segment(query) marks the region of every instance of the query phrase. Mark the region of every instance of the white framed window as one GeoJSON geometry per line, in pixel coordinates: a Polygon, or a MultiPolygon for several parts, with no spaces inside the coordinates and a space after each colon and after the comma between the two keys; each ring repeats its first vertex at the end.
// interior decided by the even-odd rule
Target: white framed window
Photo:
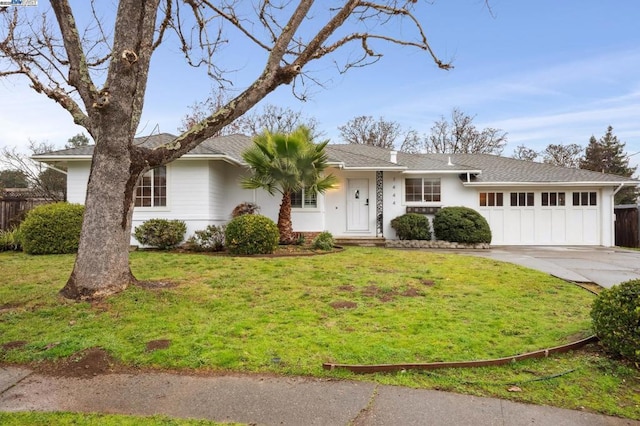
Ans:
{"type": "Polygon", "coordinates": [[[479,205],[483,207],[503,207],[503,199],[504,197],[502,192],[479,192],[479,205]]]}
{"type": "Polygon", "coordinates": [[[135,194],[135,207],[165,207],[167,204],[167,173],[166,166],[160,166],[149,171],[139,178],[135,194]]]}
{"type": "Polygon", "coordinates": [[[511,192],[510,195],[510,206],[534,206],[534,192],[511,192]]]}
{"type": "Polygon", "coordinates": [[[566,201],[566,197],[564,192],[541,192],[541,206],[565,206],[566,201]]]}
{"type": "Polygon", "coordinates": [[[597,192],[573,192],[573,206],[597,206],[597,192]]]}
{"type": "Polygon", "coordinates": [[[441,202],[441,182],[440,178],[405,178],[405,202],[441,202]]]}
{"type": "Polygon", "coordinates": [[[291,204],[292,208],[299,208],[303,209],[308,208],[317,208],[317,194],[310,191],[305,191],[304,189],[291,194],[291,204]]]}

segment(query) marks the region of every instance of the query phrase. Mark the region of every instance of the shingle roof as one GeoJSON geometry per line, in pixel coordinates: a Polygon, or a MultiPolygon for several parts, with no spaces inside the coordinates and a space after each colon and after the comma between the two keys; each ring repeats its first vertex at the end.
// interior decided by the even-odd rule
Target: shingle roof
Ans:
{"type": "Polygon", "coordinates": [[[556,166],[548,164],[510,158],[487,154],[422,154],[435,158],[445,159],[450,157],[453,163],[482,170],[481,174],[477,176],[476,183],[483,183],[512,182],[529,183],[591,182],[599,183],[616,182],[631,182],[635,179],[581,169],[556,166]]]}
{"type": "Polygon", "coordinates": [[[390,150],[366,145],[342,144],[330,144],[325,148],[330,161],[336,163],[342,163],[345,168],[355,168],[388,169],[392,168],[400,170],[406,169],[406,166],[391,162],[390,150]]]}
{"type": "MultiPolygon", "coordinates": [[[[395,170],[407,172],[417,171],[450,172],[481,172],[475,176],[472,184],[515,183],[589,183],[612,184],[624,182],[639,182],[634,179],[580,169],[568,168],[486,154],[417,154],[397,153],[397,163],[391,162],[391,150],[367,145],[343,144],[328,144],[326,150],[330,163],[339,164],[345,168],[377,170],[395,170]]],[[[227,157],[242,164],[242,152],[251,146],[252,140],[249,136],[237,134],[207,139],[184,157],[196,156],[227,157]]],[[[44,161],[53,157],[58,160],[65,158],[91,156],[93,152],[93,145],[50,152],[32,158],[44,161]]],[[[133,144],[141,144],[146,147],[153,148],[171,141],[177,136],[165,133],[144,137],[136,138],[133,144]]]]}

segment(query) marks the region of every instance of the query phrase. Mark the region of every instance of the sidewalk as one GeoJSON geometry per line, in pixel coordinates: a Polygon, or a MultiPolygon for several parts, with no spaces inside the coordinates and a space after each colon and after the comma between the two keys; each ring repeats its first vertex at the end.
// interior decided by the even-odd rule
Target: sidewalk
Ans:
{"type": "Polygon", "coordinates": [[[498,399],[476,397],[436,391],[378,385],[371,383],[336,380],[248,375],[197,376],[156,373],[99,375],[88,379],[43,376],[24,368],[0,366],[0,411],[22,411],[29,410],[116,413],[140,415],[163,414],[172,417],[208,419],[223,422],[237,422],[262,425],[356,425],[390,425],[477,426],[492,425],[615,426],[630,425],[640,426],[640,422],[570,410],[517,403],[498,399]]]}

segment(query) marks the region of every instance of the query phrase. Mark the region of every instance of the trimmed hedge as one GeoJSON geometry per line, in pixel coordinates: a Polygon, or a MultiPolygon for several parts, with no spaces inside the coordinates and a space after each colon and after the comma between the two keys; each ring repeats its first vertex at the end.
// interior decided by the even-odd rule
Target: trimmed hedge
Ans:
{"type": "Polygon", "coordinates": [[[400,240],[431,240],[432,234],[428,218],[424,215],[416,213],[408,213],[394,218],[391,222],[391,226],[395,231],[400,240]]]}
{"type": "Polygon", "coordinates": [[[25,219],[21,224],[18,231],[18,238],[25,253],[37,255],[46,254],[56,254],[75,253],[78,249],[84,211],[84,206],[79,204],[72,204],[64,202],[60,202],[38,206],[29,211],[25,219]]]}
{"type": "Polygon", "coordinates": [[[246,255],[261,254],[269,254],[274,252],[278,246],[280,236],[277,226],[272,220],[264,216],[256,214],[245,214],[232,219],[227,225],[225,231],[225,244],[229,253],[234,254],[246,255]]]}
{"type": "Polygon", "coordinates": [[[435,215],[433,222],[433,227],[436,239],[445,241],[475,244],[482,243],[490,243],[492,238],[491,231],[488,223],[482,215],[473,209],[465,207],[445,207],[438,211],[435,215]]]}
{"type": "Polygon", "coordinates": [[[186,225],[184,221],[177,220],[157,219],[151,219],[146,221],[141,225],[135,228],[134,233],[134,237],[143,245],[157,248],[165,250],[175,247],[183,241],[186,230],[186,225]]]}
{"type": "Polygon", "coordinates": [[[312,247],[318,250],[329,251],[333,250],[335,245],[335,241],[332,234],[328,231],[324,231],[317,235],[312,241],[312,247]]]}
{"type": "Polygon", "coordinates": [[[591,314],[594,333],[598,336],[602,344],[607,351],[616,356],[620,356],[636,363],[640,362],[640,280],[636,279],[619,284],[609,289],[605,289],[599,293],[592,306],[591,314]]]}
{"type": "Polygon", "coordinates": [[[216,252],[224,250],[225,234],[225,225],[217,226],[213,225],[209,225],[206,229],[197,231],[194,234],[188,241],[191,250],[201,252],[216,252]]]}

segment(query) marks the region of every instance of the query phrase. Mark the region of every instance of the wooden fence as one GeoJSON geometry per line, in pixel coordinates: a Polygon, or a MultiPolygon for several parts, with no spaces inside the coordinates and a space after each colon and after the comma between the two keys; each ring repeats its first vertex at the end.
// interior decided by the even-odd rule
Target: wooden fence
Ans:
{"type": "Polygon", "coordinates": [[[631,205],[633,206],[617,206],[614,210],[616,219],[615,224],[615,245],[623,247],[640,247],[640,206],[631,205]]]}
{"type": "Polygon", "coordinates": [[[45,198],[40,198],[25,196],[27,194],[17,194],[5,193],[4,196],[0,192],[0,230],[8,230],[18,225],[24,218],[25,214],[35,206],[52,202],[53,201],[45,198]]]}

